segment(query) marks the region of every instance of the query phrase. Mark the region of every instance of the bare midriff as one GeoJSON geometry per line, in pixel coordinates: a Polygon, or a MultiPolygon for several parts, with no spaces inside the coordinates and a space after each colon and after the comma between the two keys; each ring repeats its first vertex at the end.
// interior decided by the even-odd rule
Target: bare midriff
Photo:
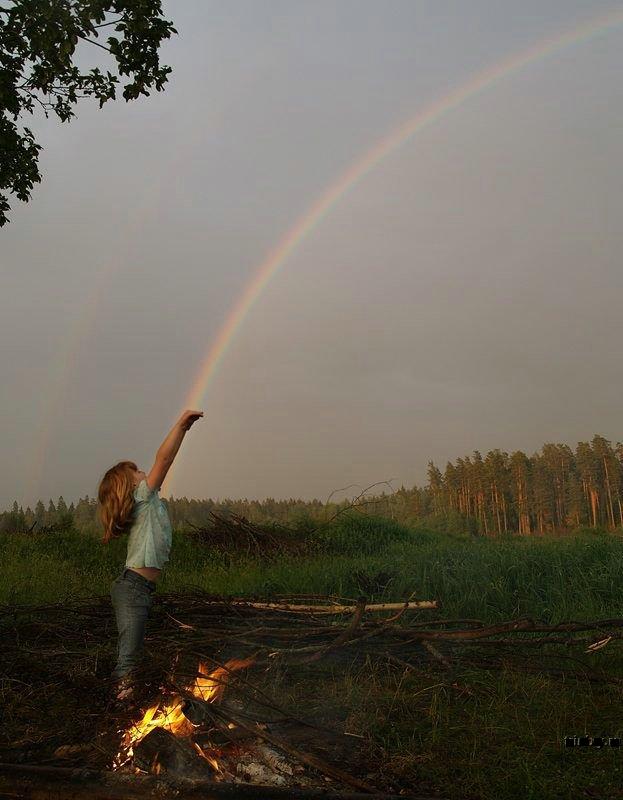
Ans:
{"type": "Polygon", "coordinates": [[[136,572],[151,581],[156,582],[160,575],[161,571],[159,568],[149,567],[127,567],[136,572]]]}

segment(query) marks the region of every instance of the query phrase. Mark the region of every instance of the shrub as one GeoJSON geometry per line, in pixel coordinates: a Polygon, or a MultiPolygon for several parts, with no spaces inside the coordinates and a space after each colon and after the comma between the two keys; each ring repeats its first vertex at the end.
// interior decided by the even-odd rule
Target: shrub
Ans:
{"type": "Polygon", "coordinates": [[[386,518],[373,516],[365,516],[345,513],[326,525],[320,526],[317,531],[310,536],[310,542],[319,552],[336,554],[353,555],[367,555],[380,552],[389,544],[396,541],[404,541],[413,537],[413,532],[404,526],[392,520],[386,518]]]}
{"type": "Polygon", "coordinates": [[[453,509],[450,509],[444,512],[431,514],[418,520],[414,525],[414,529],[423,529],[437,533],[466,535],[469,536],[479,536],[480,532],[478,522],[475,518],[464,515],[453,509]]]}

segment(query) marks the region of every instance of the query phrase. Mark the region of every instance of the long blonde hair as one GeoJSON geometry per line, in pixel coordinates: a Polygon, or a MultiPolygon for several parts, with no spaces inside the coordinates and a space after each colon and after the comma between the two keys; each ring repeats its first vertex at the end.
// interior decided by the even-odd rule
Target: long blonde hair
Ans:
{"type": "Polygon", "coordinates": [[[98,510],[99,516],[104,528],[103,537],[103,542],[108,543],[113,539],[118,538],[124,533],[128,531],[134,519],[134,472],[138,467],[133,461],[122,461],[107,470],[99,485],[98,492],[99,506],[98,510]]]}

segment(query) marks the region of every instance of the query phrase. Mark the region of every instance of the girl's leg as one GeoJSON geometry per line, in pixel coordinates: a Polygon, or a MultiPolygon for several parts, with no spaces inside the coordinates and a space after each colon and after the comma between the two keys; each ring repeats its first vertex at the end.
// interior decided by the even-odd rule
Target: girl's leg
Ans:
{"type": "Polygon", "coordinates": [[[111,591],[111,596],[116,618],[118,633],[118,660],[112,675],[113,679],[118,679],[126,675],[140,663],[143,653],[143,643],[147,618],[153,601],[148,587],[119,577],[113,584],[111,591]]]}

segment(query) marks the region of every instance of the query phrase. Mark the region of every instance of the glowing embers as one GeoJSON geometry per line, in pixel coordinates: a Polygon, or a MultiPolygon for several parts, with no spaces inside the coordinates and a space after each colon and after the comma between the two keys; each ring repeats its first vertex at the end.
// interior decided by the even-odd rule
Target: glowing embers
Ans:
{"type": "Polygon", "coordinates": [[[133,724],[125,731],[119,731],[122,735],[120,748],[112,764],[114,770],[130,766],[137,772],[145,771],[157,774],[164,772],[187,777],[197,777],[220,772],[218,759],[219,745],[214,745],[203,735],[195,741],[194,735],[206,720],[205,705],[221,699],[230,673],[251,666],[254,658],[242,659],[231,659],[223,666],[209,672],[206,663],[199,662],[198,673],[193,683],[186,688],[186,692],[199,700],[195,703],[175,693],[169,699],[163,697],[146,711],[141,720],[133,724]]]}

